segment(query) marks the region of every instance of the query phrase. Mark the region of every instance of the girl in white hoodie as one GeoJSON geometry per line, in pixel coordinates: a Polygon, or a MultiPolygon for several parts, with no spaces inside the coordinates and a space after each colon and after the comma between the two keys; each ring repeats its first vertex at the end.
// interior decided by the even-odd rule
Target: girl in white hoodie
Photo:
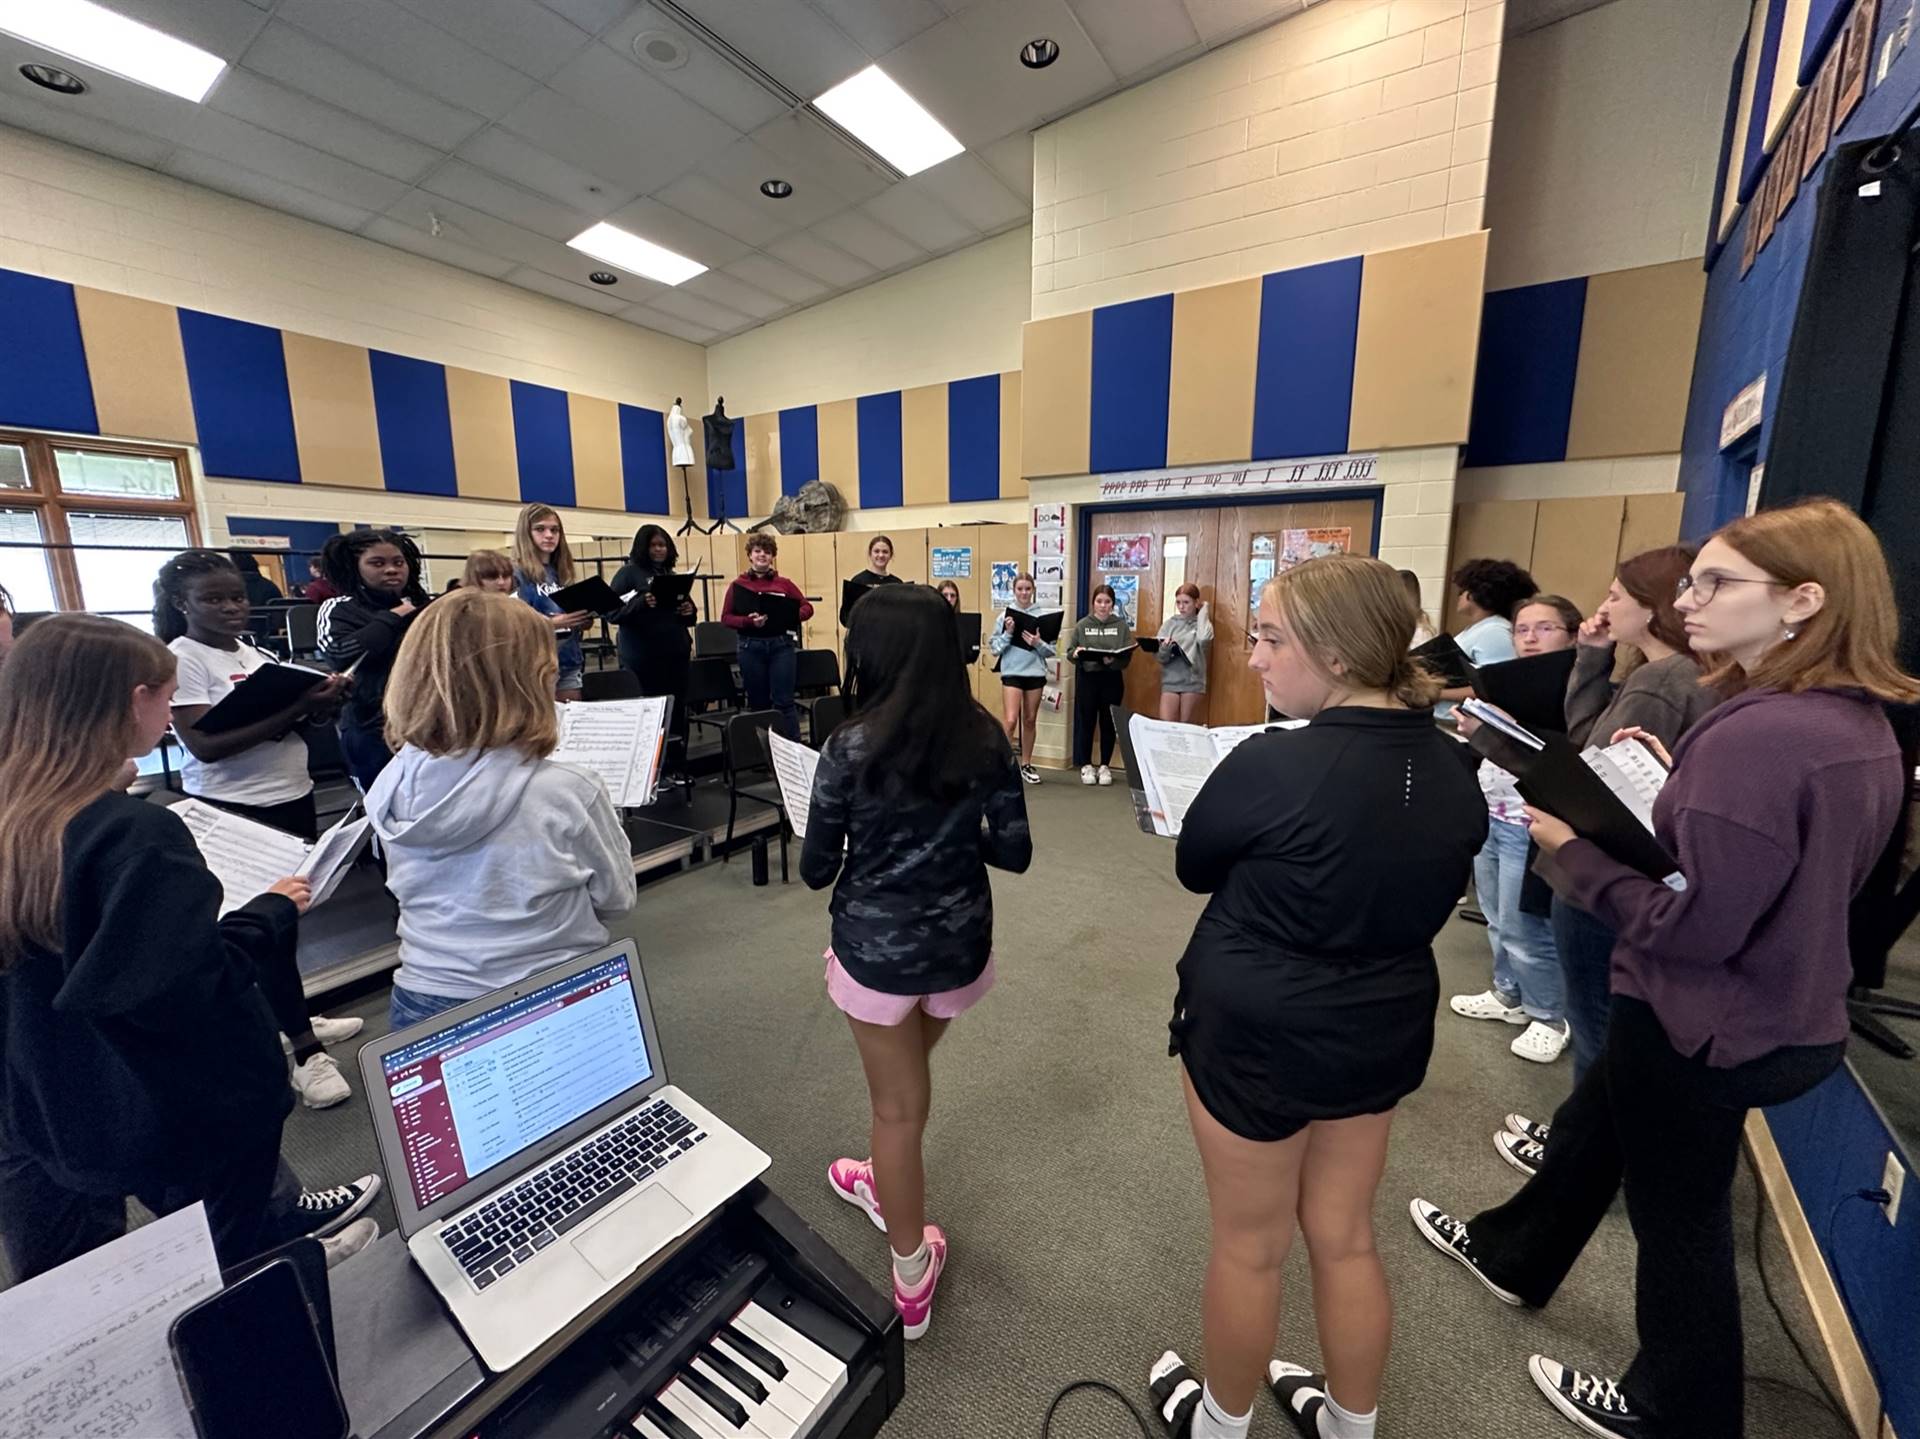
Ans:
{"type": "Polygon", "coordinates": [[[557,663],[551,630],[533,610],[504,596],[463,589],[431,605],[408,631],[396,659],[385,702],[386,737],[398,750],[367,796],[367,809],[387,855],[389,888],[399,902],[400,967],[392,991],[391,1024],[397,1030],[608,943],[604,918],[629,911],[636,893],[630,843],[599,777],[549,757],[559,740],[554,691],[557,663]]]}

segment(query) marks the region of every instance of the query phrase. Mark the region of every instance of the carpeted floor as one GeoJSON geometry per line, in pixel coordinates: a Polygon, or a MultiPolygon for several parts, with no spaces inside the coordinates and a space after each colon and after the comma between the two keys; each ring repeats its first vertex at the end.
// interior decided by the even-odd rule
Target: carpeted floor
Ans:
{"type": "MultiPolygon", "coordinates": [[[[1139,1394],[1147,1365],[1169,1344],[1201,1360],[1199,1299],[1208,1238],[1204,1195],[1165,1038],[1173,966],[1202,904],[1173,881],[1171,844],[1134,831],[1124,789],[1087,789],[1053,772],[1029,797],[1038,854],[1028,876],[996,875],[1000,983],[994,995],[954,1028],[936,1056],[935,1111],[927,1142],[932,1216],[947,1227],[954,1251],[929,1337],[910,1348],[907,1395],[886,1432],[904,1439],[1032,1439],[1055,1391],[1074,1378],[1103,1378],[1139,1394]]],[[[1548,1116],[1570,1081],[1570,1065],[1533,1066],[1506,1052],[1512,1029],[1443,1016],[1428,1085],[1402,1108],[1377,1217],[1398,1308],[1397,1339],[1383,1402],[1382,1439],[1562,1439],[1576,1433],[1537,1396],[1524,1371],[1530,1351],[1617,1372],[1632,1354],[1632,1236],[1617,1209],[1549,1311],[1527,1314],[1502,1306],[1413,1234],[1405,1204],[1416,1193],[1465,1214],[1509,1195],[1520,1178],[1493,1153],[1491,1134],[1509,1109],[1548,1116]]],[[[673,1078],[774,1156],[768,1183],[881,1286],[886,1280],[885,1238],[827,1192],[823,1173],[834,1156],[865,1152],[866,1096],[851,1041],[821,987],[826,898],[797,884],[753,889],[745,863],[712,867],[647,888],[628,927],[638,938],[673,1078]]],[[[1821,1403],[1763,1298],[1751,1254],[1755,1191],[1743,1168],[1737,1196],[1748,1346],[1750,1439],[1827,1439],[1847,1432],[1821,1403]]],[[[362,1098],[328,1112],[298,1111],[287,1129],[287,1152],[308,1183],[337,1183],[376,1165],[362,1098]]],[[[1455,920],[1439,940],[1445,993],[1486,987],[1485,930],[1455,920]]],[[[1133,1423],[1109,1399],[1074,1397],[1052,1427],[1056,1439],[1128,1439],[1133,1423]]],[[[1317,1358],[1301,1253],[1291,1259],[1280,1354],[1310,1364],[1317,1358]]],[[[1767,1268],[1804,1343],[1818,1348],[1787,1257],[1767,1220],[1767,1268]]],[[[1294,1432],[1264,1397],[1252,1430],[1267,1439],[1294,1432]]],[[[384,1030],[385,990],[346,1007],[384,1030]]],[[[338,1052],[348,1069],[359,1040],[338,1052]]]]}

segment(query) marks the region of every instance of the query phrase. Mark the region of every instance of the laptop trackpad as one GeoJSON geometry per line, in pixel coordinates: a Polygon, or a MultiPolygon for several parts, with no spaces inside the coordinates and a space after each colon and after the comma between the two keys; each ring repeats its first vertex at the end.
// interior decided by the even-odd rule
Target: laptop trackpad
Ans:
{"type": "Polygon", "coordinates": [[[662,1185],[654,1184],[640,1190],[636,1195],[619,1206],[571,1243],[605,1280],[615,1280],[629,1274],[640,1261],[656,1252],[667,1238],[682,1231],[693,1217],[662,1185]]]}

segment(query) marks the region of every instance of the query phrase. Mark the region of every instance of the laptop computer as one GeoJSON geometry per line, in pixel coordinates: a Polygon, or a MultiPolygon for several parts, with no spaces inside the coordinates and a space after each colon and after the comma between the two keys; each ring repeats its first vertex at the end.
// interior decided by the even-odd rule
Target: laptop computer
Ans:
{"type": "Polygon", "coordinates": [[[399,1227],[414,1260],[442,1298],[489,1370],[500,1373],[521,1360],[674,1239],[705,1218],[768,1168],[770,1157],[669,1082],[635,947],[624,940],[363,1046],[359,1066],[399,1227]]]}

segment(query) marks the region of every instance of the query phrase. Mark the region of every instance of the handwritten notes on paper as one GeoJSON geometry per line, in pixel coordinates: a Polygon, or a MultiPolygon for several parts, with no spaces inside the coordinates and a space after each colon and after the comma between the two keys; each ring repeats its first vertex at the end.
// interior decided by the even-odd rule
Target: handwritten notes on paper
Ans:
{"type": "Polygon", "coordinates": [[[169,1355],[168,1332],[174,1316],[222,1287],[203,1207],[197,1204],[149,1224],[43,1275],[0,1293],[0,1439],[193,1439],[195,1431],[169,1355]]]}
{"type": "Polygon", "coordinates": [[[616,806],[624,808],[644,806],[654,799],[667,728],[670,699],[663,697],[641,699],[574,703],[561,707],[561,737],[552,757],[599,774],[616,806]]]}
{"type": "Polygon", "coordinates": [[[820,758],[819,753],[770,729],[768,733],[772,766],[780,789],[790,826],[797,837],[805,838],[813,785],[820,758]]]}

